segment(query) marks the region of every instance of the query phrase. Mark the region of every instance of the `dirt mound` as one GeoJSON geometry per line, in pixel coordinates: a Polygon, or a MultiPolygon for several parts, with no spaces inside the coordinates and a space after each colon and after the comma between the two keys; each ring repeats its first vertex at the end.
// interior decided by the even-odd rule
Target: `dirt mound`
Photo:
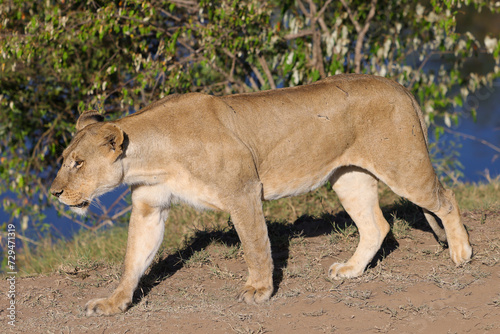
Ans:
{"type": "Polygon", "coordinates": [[[16,318],[15,327],[8,325],[7,281],[1,281],[1,291],[5,292],[0,304],[0,314],[3,321],[2,332],[30,333],[288,333],[382,333],[394,331],[400,333],[500,333],[500,212],[467,212],[462,215],[469,230],[475,254],[471,262],[459,268],[455,267],[449,257],[448,250],[439,245],[429,231],[413,228],[393,239],[387,240],[377,260],[361,278],[333,281],[327,280],[327,271],[332,262],[346,260],[357,246],[357,237],[353,233],[333,234],[324,231],[297,233],[290,237],[286,248],[274,249],[276,290],[270,302],[259,306],[238,303],[235,298],[246,277],[246,268],[238,244],[230,245],[214,242],[203,248],[192,251],[190,257],[181,264],[175,262],[176,254],[170,254],[153,266],[137,293],[136,302],[125,314],[109,317],[85,317],[83,307],[89,299],[109,295],[118,283],[119,271],[115,268],[100,268],[96,270],[67,272],[46,277],[16,278],[16,318]]]}

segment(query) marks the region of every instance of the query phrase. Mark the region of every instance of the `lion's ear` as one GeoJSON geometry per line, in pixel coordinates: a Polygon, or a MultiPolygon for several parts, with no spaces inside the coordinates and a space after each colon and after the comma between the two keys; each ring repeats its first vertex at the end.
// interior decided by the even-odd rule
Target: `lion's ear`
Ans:
{"type": "Polygon", "coordinates": [[[102,122],[104,119],[104,117],[96,111],[94,110],[89,110],[91,111],[86,111],[81,114],[77,121],[76,126],[76,130],[79,131],[83,129],[85,127],[91,124],[98,122],[102,122]]]}
{"type": "Polygon", "coordinates": [[[102,136],[102,141],[101,145],[106,146],[109,151],[116,159],[122,154],[124,149],[124,145],[125,135],[123,131],[118,125],[111,123],[105,123],[99,130],[102,136]]]}

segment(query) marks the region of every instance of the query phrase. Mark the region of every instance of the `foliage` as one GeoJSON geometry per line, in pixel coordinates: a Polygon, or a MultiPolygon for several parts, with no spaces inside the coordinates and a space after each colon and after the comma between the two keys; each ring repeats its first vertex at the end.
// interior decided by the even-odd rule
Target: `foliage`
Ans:
{"type": "Polygon", "coordinates": [[[348,72],[369,73],[393,78],[412,90],[422,106],[428,122],[433,124],[438,116],[448,125],[457,120],[468,96],[500,75],[500,36],[485,36],[480,40],[470,32],[457,33],[457,17],[461,12],[487,10],[499,13],[494,1],[468,0],[429,1],[422,4],[408,0],[381,1],[339,0],[234,1],[154,0],[139,1],[63,0],[7,0],[0,3],[0,195],[7,194],[3,201],[4,208],[20,221],[22,230],[27,228],[29,218],[34,225],[41,224],[43,208],[52,203],[47,191],[60,162],[59,157],[74,131],[74,122],[80,112],[90,108],[97,109],[111,119],[131,113],[168,94],[198,91],[214,94],[244,92],[309,83],[329,75],[348,72]],[[492,65],[486,72],[476,73],[463,70],[469,60],[477,58],[480,53],[488,56],[492,65]]]}

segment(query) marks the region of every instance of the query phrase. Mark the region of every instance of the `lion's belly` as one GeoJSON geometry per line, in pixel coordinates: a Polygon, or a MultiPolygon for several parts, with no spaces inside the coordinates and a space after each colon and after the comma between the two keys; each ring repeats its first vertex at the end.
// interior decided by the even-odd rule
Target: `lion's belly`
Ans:
{"type": "Polygon", "coordinates": [[[315,122],[303,122],[300,126],[302,131],[292,130],[273,144],[259,151],[266,152],[258,165],[259,177],[263,185],[264,199],[269,200],[298,195],[311,191],[325,184],[337,168],[346,162],[346,154],[355,139],[353,133],[348,133],[342,128],[336,130],[332,125],[323,123],[321,119],[314,119],[315,122]]]}
{"type": "Polygon", "coordinates": [[[329,165],[317,170],[313,168],[301,171],[290,171],[286,169],[273,171],[267,173],[260,178],[263,185],[263,196],[265,200],[271,200],[303,194],[311,191],[323,185],[328,181],[335,171],[337,167],[333,165],[329,165]]]}

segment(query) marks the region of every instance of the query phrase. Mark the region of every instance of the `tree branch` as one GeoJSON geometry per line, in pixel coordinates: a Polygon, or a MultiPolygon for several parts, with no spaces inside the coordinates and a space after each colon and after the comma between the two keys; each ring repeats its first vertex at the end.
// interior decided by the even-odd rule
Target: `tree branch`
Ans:
{"type": "Polygon", "coordinates": [[[299,38],[315,34],[313,29],[306,29],[308,30],[303,30],[298,32],[294,34],[288,34],[283,37],[287,40],[289,40],[299,38]]]}
{"type": "Polygon", "coordinates": [[[324,67],[323,61],[323,57],[321,45],[321,32],[315,28],[319,17],[323,14],[326,7],[329,3],[329,1],[325,4],[317,16],[317,10],[316,6],[312,0],[308,0],[310,11],[309,17],[311,24],[311,28],[314,31],[313,36],[313,66],[319,71],[321,78],[326,77],[326,73],[324,67]]]}
{"type": "Polygon", "coordinates": [[[262,87],[263,86],[267,83],[266,82],[264,78],[259,70],[255,65],[251,64],[250,65],[250,66],[253,72],[257,77],[262,87]]]}
{"type": "Polygon", "coordinates": [[[264,57],[262,55],[258,57],[259,62],[263,69],[264,73],[265,73],[269,83],[271,89],[275,89],[277,88],[271,72],[267,63],[264,57]]]}
{"type": "Polygon", "coordinates": [[[322,17],[327,7],[332,1],[333,0],[328,0],[323,6],[320,10],[317,15],[317,18],[322,17]]]}
{"type": "Polygon", "coordinates": [[[443,127],[444,131],[455,135],[460,136],[464,138],[473,140],[478,142],[490,148],[499,153],[500,153],[500,147],[497,146],[485,140],[474,136],[459,132],[451,130],[451,129],[443,127]]]}
{"type": "Polygon", "coordinates": [[[301,0],[297,0],[298,5],[300,10],[305,14],[303,15],[310,17],[310,12],[307,11],[304,5],[301,0]]]}
{"type": "MultiPolygon", "coordinates": [[[[452,51],[431,51],[431,52],[427,54],[425,58],[416,71],[416,72],[420,72],[433,55],[440,54],[440,55],[445,54],[450,54],[454,52],[452,51]]],[[[416,76],[414,76],[410,82],[407,88],[409,90],[411,90],[416,80],[416,76]]]]}
{"type": "Polygon", "coordinates": [[[361,28],[358,21],[357,21],[355,17],[357,13],[357,11],[354,15],[346,2],[345,1],[345,0],[340,0],[342,4],[346,10],[350,19],[353,24],[355,28],[358,33],[361,31],[361,28]]]}
{"type": "MultiPolygon", "coordinates": [[[[222,51],[234,61],[239,61],[237,62],[241,63],[241,60],[239,59],[234,55],[226,48],[225,47],[222,51]]],[[[255,81],[250,74],[249,72],[248,74],[248,78],[250,82],[251,86],[251,89],[255,90],[259,90],[258,86],[255,81]]],[[[231,79],[232,76],[233,78],[233,73],[228,74],[224,71],[215,66],[215,64],[211,64],[217,69],[223,73],[225,74],[226,78],[231,79]]],[[[238,79],[238,83],[242,84],[244,88],[246,91],[250,91],[248,85],[247,85],[239,80],[238,79]]]]}
{"type": "Polygon", "coordinates": [[[359,21],[355,18],[355,14],[353,14],[349,7],[345,1],[346,0],[340,0],[347,12],[349,17],[355,28],[358,33],[358,37],[356,43],[354,60],[355,70],[356,73],[361,73],[362,50],[364,38],[369,29],[370,23],[374,16],[377,2],[377,0],[371,0],[370,6],[370,10],[364,24],[362,29],[359,21]]]}

